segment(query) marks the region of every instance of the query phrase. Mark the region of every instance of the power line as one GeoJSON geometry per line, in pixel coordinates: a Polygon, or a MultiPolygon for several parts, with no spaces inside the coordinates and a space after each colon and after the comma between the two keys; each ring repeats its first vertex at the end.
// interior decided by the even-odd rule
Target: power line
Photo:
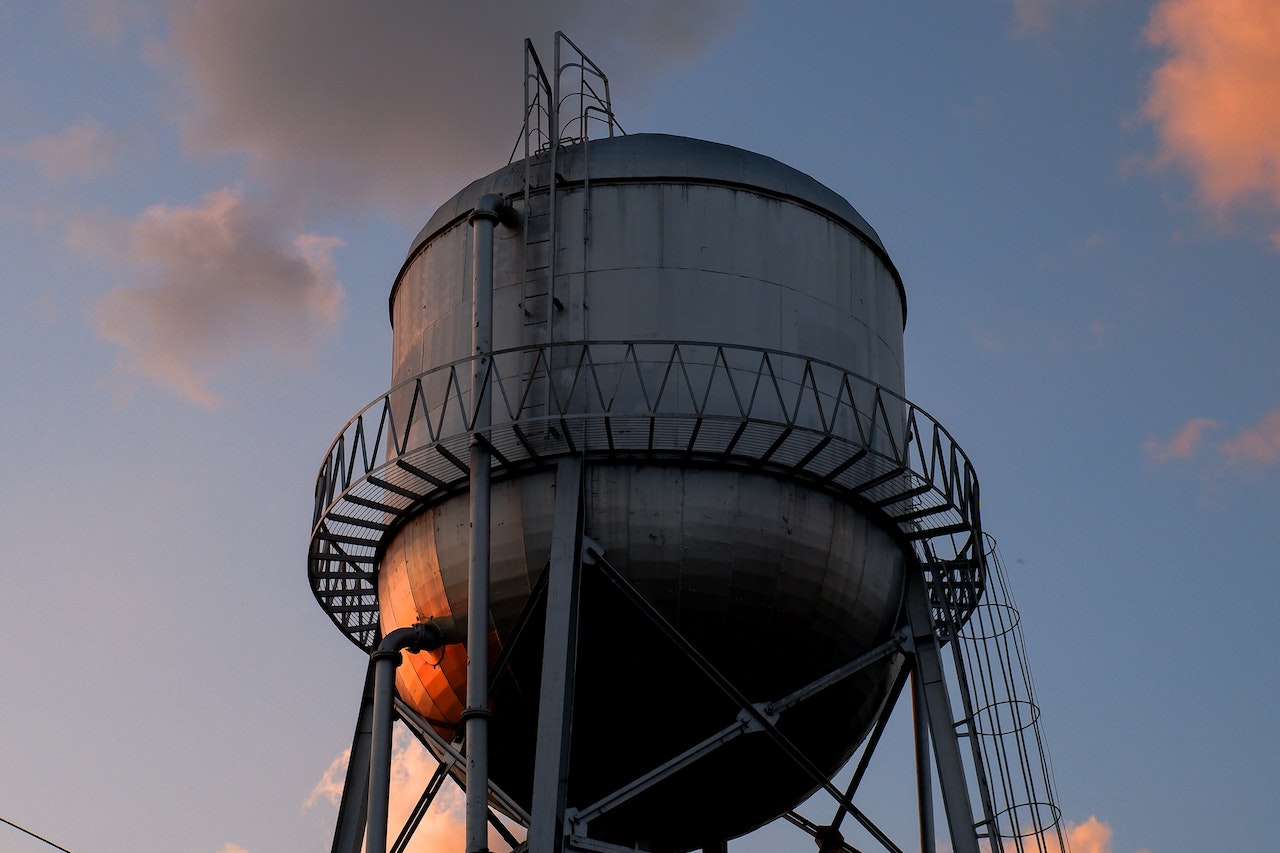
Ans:
{"type": "Polygon", "coordinates": [[[71,853],[73,852],[7,819],[0,817],[0,821],[50,846],[51,847],[64,853],[71,853]]]}

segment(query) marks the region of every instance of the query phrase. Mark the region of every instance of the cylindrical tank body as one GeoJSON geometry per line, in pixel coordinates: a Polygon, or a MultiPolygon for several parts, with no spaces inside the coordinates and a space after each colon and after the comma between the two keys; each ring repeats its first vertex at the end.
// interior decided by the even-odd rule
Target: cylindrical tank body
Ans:
{"type": "MultiPolygon", "coordinates": [[[[527,207],[522,162],[475,182],[439,210],[421,232],[391,294],[395,383],[471,355],[471,212],[485,192],[511,196],[524,221],[519,229],[500,228],[495,250],[494,349],[578,341],[691,341],[788,353],[828,362],[902,395],[904,299],[900,280],[872,228],[847,202],[812,179],[769,158],[719,144],[668,136],[637,135],[580,144],[557,152],[554,211],[550,210],[549,154],[531,160],[527,207]]],[[[901,544],[869,516],[837,495],[773,473],[694,459],[646,459],[640,440],[629,454],[586,452],[585,533],[602,546],[608,560],[753,702],[775,700],[886,639],[899,619],[905,557],[901,544]]],[[[589,570],[583,573],[568,804],[580,808],[730,724],[738,710],[611,586],[589,570]]],[[[525,608],[551,551],[553,471],[523,469],[519,477],[496,475],[492,496],[491,661],[503,652],[523,614],[528,624],[493,683],[491,778],[519,800],[530,798],[543,615],[525,608]]],[[[654,850],[686,850],[747,832],[800,802],[815,786],[764,734],[749,734],[659,784],[591,826],[592,837],[654,850]]],[[[383,632],[426,618],[466,618],[468,501],[464,493],[423,509],[392,537],[380,563],[379,596],[383,632]]],[[[821,769],[831,773],[851,755],[880,710],[897,669],[888,662],[865,670],[783,716],[781,728],[821,769]]],[[[396,679],[401,696],[448,737],[455,733],[465,694],[465,650],[454,645],[439,653],[408,656],[396,679]]],[[[574,369],[552,359],[529,362],[528,399],[549,409],[545,373],[574,369]]],[[[613,410],[645,410],[649,392],[619,386],[613,410]]],[[[710,405],[728,411],[741,404],[723,387],[710,405]]],[[[693,348],[689,357],[710,363],[714,347],[693,348]]],[[[804,378],[778,369],[781,382],[800,383],[804,378]]]]}

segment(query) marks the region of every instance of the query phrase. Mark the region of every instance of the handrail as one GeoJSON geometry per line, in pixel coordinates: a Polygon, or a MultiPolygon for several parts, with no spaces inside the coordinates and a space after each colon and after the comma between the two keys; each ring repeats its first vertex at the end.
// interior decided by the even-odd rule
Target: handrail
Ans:
{"type": "MultiPolygon", "coordinates": [[[[492,400],[492,424],[483,434],[492,452],[495,478],[548,466],[560,455],[583,453],[588,460],[652,460],[667,464],[743,468],[801,481],[856,505],[916,552],[927,572],[945,566],[952,599],[944,609],[968,614],[982,593],[984,558],[976,472],[965,453],[936,419],[900,395],[863,376],[818,359],[757,347],[685,341],[590,341],[511,348],[490,353],[483,384],[492,400]]],[[[469,389],[473,357],[438,366],[400,384],[367,405],[346,424],[330,446],[317,476],[309,568],[312,590],[337,626],[361,647],[370,648],[377,634],[376,564],[384,544],[410,515],[467,488],[466,444],[477,423],[469,389]]],[[[945,640],[956,624],[938,626],[945,640]]]]}

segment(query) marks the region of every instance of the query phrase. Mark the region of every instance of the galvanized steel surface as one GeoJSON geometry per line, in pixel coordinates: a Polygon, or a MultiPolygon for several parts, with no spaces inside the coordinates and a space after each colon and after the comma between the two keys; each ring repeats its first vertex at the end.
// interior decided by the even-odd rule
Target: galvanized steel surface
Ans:
{"type": "MultiPolygon", "coordinates": [[[[330,450],[317,482],[310,574],[314,593],[344,633],[366,649],[382,634],[429,617],[449,626],[467,622],[468,444],[482,442],[494,475],[487,652],[505,663],[494,674],[493,779],[527,805],[538,671],[535,646],[516,642],[517,626],[536,616],[536,588],[550,553],[553,464],[564,456],[580,456],[586,465],[585,528],[629,582],[748,696],[775,700],[887,640],[900,617],[904,572],[920,558],[954,558],[934,585],[937,619],[970,612],[981,589],[981,553],[966,562],[981,534],[974,469],[943,427],[905,399],[902,333],[906,309],[901,280],[875,232],[847,202],[811,178],[766,157],[715,143],[645,134],[558,148],[478,180],[441,208],[421,232],[392,290],[393,389],[351,421],[330,450]],[[492,352],[473,352],[471,212],[488,192],[516,200],[522,227],[495,229],[492,352]],[[493,411],[478,411],[471,375],[487,390],[493,411]]],[[[584,585],[581,667],[570,796],[580,806],[716,729],[724,707],[588,573],[584,585]]],[[[816,784],[763,743],[746,739],[667,780],[597,826],[602,838],[675,850],[745,832],[796,804],[816,784]],[[727,801],[686,824],[644,828],[644,814],[671,812],[714,779],[727,801]],[[752,785],[747,770],[771,775],[768,791],[752,785]]],[[[882,661],[801,706],[785,726],[823,772],[834,773],[865,736],[896,679],[898,662],[882,661]]],[[[396,673],[399,695],[448,738],[457,730],[466,688],[466,650],[454,644],[412,659],[396,673]]]]}
{"type": "MultiPolygon", "coordinates": [[[[769,158],[722,145],[655,134],[602,140],[562,150],[556,187],[557,235],[549,234],[548,163],[537,166],[522,231],[499,229],[495,260],[494,347],[500,349],[551,342],[598,340],[691,340],[768,348],[823,359],[903,394],[902,332],[906,302],[899,277],[874,232],[849,204],[812,179],[769,158]]],[[[391,297],[394,384],[468,354],[470,337],[468,214],[485,192],[520,192],[523,170],[512,166],[474,184],[445,205],[420,236],[398,278],[391,297]]]]}

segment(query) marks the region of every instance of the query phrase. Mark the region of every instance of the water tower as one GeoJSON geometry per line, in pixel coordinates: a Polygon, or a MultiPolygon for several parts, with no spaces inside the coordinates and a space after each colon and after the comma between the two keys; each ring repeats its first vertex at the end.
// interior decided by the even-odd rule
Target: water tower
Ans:
{"type": "Polygon", "coordinates": [[[467,186],[433,215],[416,239],[391,291],[392,389],[349,421],[328,452],[318,478],[308,577],[322,608],[371,659],[333,850],[357,851],[367,819],[370,850],[384,850],[388,725],[398,717],[442,762],[397,846],[402,846],[446,775],[467,788],[468,851],[486,849],[486,820],[528,850],[723,850],[729,841],[783,816],[815,836],[824,850],[851,849],[838,829],[847,815],[888,850],[900,850],[853,801],[858,784],[901,692],[912,684],[922,847],[933,846],[932,753],[953,848],[976,853],[979,841],[1058,850],[1062,842],[1032,696],[1026,683],[1017,625],[980,519],[977,476],[945,428],[906,398],[903,367],[904,283],[876,232],[848,202],[812,178],[769,158],[725,145],[664,135],[622,133],[613,116],[605,75],[560,33],[550,76],[526,42],[526,123],[511,164],[467,186]],[[838,805],[833,820],[818,826],[792,810],[819,789],[838,805]],[[862,749],[851,782],[838,788],[831,779],[862,749]]]}

